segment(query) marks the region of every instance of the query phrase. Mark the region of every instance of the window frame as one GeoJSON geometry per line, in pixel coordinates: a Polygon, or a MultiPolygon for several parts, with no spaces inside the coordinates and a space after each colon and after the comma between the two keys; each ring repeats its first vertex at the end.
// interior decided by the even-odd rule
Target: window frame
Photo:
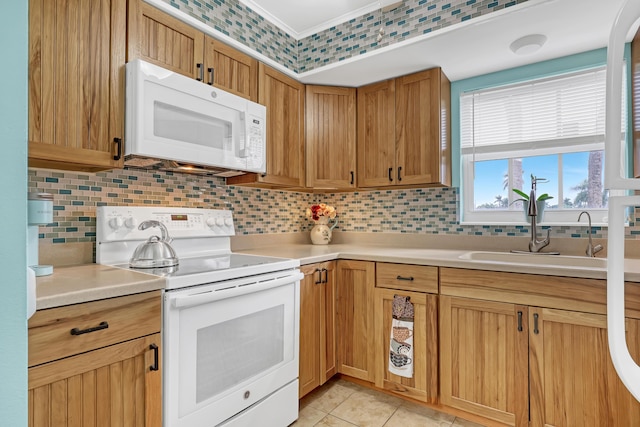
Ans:
{"type": "MultiPolygon", "coordinates": [[[[466,172],[461,152],[461,114],[460,96],[464,93],[472,91],[520,83],[589,69],[606,65],[606,49],[600,49],[554,60],[541,62],[525,66],[463,80],[452,83],[451,101],[452,105],[452,135],[453,149],[457,156],[459,162],[453,164],[453,186],[459,187],[460,196],[459,221],[461,225],[528,225],[521,213],[516,210],[507,211],[503,210],[473,211],[473,215],[469,216],[469,210],[465,203],[465,189],[469,188],[469,180],[473,180],[472,174],[466,172]]],[[[545,220],[541,225],[582,225],[577,220],[580,210],[576,209],[550,209],[545,211],[545,220]]],[[[625,55],[627,71],[627,115],[626,144],[628,152],[631,146],[631,94],[630,45],[626,44],[625,55]]],[[[584,209],[592,215],[592,225],[606,227],[608,209],[584,209]]],[[[628,162],[632,162],[632,156],[627,156],[628,162]]]]}

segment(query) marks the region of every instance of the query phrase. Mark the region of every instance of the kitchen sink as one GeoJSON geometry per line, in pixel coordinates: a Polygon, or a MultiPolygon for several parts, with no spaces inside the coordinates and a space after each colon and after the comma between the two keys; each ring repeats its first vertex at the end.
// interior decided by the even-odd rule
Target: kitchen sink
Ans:
{"type": "Polygon", "coordinates": [[[548,255],[541,253],[537,254],[527,253],[495,252],[487,251],[471,251],[460,255],[459,259],[491,263],[530,265],[537,265],[543,267],[580,268],[585,269],[606,269],[608,261],[604,258],[595,258],[583,256],[548,255]]]}

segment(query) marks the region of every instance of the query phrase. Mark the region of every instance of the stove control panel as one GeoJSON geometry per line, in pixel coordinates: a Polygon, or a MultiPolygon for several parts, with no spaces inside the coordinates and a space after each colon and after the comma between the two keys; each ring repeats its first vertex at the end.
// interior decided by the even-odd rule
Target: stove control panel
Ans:
{"type": "Polygon", "coordinates": [[[171,238],[226,237],[235,235],[232,212],[228,210],[184,208],[141,207],[137,206],[128,207],[117,206],[102,206],[97,208],[96,220],[97,242],[114,241],[123,241],[144,240],[153,235],[160,235],[160,231],[153,227],[143,230],[138,228],[141,223],[147,220],[154,220],[163,224],[167,229],[171,238]]]}

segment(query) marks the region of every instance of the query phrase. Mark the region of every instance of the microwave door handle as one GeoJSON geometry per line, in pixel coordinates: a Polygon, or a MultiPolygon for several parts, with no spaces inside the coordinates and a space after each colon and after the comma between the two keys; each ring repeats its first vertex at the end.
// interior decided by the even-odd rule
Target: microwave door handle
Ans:
{"type": "Polygon", "coordinates": [[[238,113],[241,124],[240,128],[242,131],[243,135],[240,135],[239,140],[243,143],[239,148],[238,153],[238,157],[245,158],[249,156],[249,140],[250,134],[248,131],[249,124],[248,119],[246,112],[242,111],[238,113]]]}
{"type": "Polygon", "coordinates": [[[176,308],[186,308],[208,303],[222,300],[247,294],[271,289],[297,282],[305,276],[299,272],[275,279],[267,280],[263,282],[258,281],[256,284],[247,285],[224,289],[223,290],[200,293],[191,295],[178,295],[174,297],[169,297],[172,301],[172,306],[176,308]]]}

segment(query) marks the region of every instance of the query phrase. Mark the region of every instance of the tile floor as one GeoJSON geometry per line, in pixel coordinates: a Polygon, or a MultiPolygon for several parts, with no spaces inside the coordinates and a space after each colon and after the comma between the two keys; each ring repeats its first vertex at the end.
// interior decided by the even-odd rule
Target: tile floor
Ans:
{"type": "Polygon", "coordinates": [[[300,403],[299,419],[291,427],[435,427],[482,427],[481,425],[447,414],[383,393],[340,379],[332,379],[323,386],[304,397],[300,403]]]}

